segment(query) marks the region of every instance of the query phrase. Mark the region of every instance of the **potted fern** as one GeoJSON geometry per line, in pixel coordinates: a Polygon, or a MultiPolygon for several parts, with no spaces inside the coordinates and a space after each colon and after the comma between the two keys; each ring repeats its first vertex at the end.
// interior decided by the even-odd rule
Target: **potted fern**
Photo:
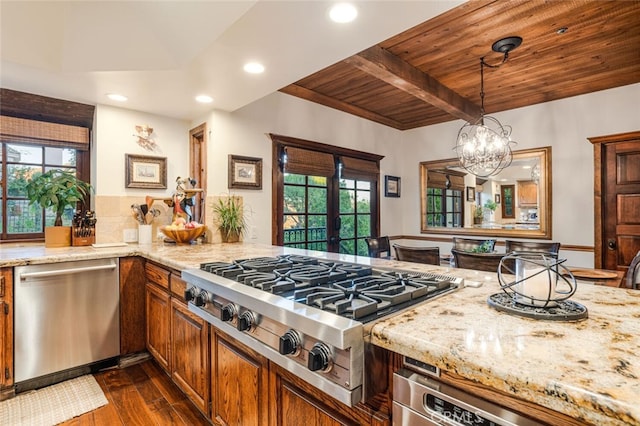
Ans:
{"type": "Polygon", "coordinates": [[[231,243],[238,242],[246,230],[246,220],[242,204],[242,198],[235,196],[220,197],[213,205],[213,211],[216,216],[213,221],[219,229],[222,241],[231,243]]]}
{"type": "Polygon", "coordinates": [[[54,210],[55,216],[54,226],[45,226],[45,247],[63,247],[71,245],[71,226],[63,226],[62,217],[66,209],[70,207],[74,209],[78,202],[84,202],[84,198],[89,194],[92,188],[90,184],[78,179],[74,172],[60,169],[53,169],[49,171],[35,176],[26,184],[26,195],[31,204],[38,204],[41,208],[54,210]]]}

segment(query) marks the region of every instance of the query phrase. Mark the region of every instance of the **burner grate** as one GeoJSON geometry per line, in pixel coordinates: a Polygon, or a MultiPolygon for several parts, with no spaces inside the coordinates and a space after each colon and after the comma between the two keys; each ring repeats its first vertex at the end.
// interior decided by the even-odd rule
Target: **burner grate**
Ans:
{"type": "Polygon", "coordinates": [[[282,255],[275,257],[262,257],[236,260],[232,263],[214,262],[201,264],[201,269],[236,281],[242,284],[290,299],[303,304],[359,321],[366,322],[459,287],[462,283],[462,279],[440,274],[380,269],[374,269],[368,266],[295,255],[282,255]]]}

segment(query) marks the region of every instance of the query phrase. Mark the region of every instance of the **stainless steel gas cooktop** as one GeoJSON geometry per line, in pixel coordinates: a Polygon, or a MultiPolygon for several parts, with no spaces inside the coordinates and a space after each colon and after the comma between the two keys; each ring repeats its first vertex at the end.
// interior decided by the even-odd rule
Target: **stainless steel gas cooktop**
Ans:
{"type": "Polygon", "coordinates": [[[315,386],[351,406],[361,399],[364,362],[363,349],[364,345],[363,324],[397,312],[413,305],[451,292],[462,286],[462,279],[450,276],[382,268],[296,255],[283,256],[242,259],[231,262],[217,262],[203,263],[199,269],[183,271],[182,277],[189,285],[185,295],[190,310],[252,348],[263,353],[271,360],[288,369],[315,386]]]}

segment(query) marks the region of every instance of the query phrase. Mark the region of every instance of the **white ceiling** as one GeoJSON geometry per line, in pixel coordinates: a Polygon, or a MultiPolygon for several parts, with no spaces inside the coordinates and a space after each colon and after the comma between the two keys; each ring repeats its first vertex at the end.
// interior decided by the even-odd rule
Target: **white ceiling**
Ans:
{"type": "Polygon", "coordinates": [[[234,111],[287,85],[431,18],[462,3],[454,0],[390,1],[352,1],[360,11],[357,20],[349,24],[335,24],[328,19],[328,10],[334,1],[243,1],[176,1],[14,1],[0,0],[0,87],[89,104],[108,104],[188,120],[197,119],[211,109],[234,111]],[[241,67],[250,59],[262,62],[267,70],[261,75],[245,74],[241,67]],[[124,93],[130,100],[123,104],[108,100],[105,93],[124,93]],[[197,104],[193,97],[203,93],[212,96],[215,102],[208,105],[197,104]]]}

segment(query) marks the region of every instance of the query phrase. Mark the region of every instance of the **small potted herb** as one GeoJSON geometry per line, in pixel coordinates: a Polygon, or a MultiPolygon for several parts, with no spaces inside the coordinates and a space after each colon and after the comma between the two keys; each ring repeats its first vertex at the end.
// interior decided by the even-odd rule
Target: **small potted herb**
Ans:
{"type": "Polygon", "coordinates": [[[74,208],[78,202],[84,202],[84,198],[89,194],[92,188],[90,184],[78,179],[74,172],[60,169],[54,169],[35,176],[26,184],[26,196],[30,201],[30,205],[37,204],[44,209],[51,209],[55,214],[54,226],[45,227],[45,247],[62,247],[71,245],[71,226],[63,226],[62,216],[67,208],[74,208]]]}

